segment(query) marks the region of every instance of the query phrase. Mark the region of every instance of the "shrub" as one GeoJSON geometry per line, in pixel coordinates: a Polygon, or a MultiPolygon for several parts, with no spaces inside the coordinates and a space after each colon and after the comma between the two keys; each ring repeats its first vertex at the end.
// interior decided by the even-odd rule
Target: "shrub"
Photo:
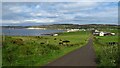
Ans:
{"type": "Polygon", "coordinates": [[[60,41],[62,41],[61,38],[60,41]]]}
{"type": "Polygon", "coordinates": [[[54,40],[57,40],[57,38],[54,38],[54,40]]]}
{"type": "Polygon", "coordinates": [[[40,38],[40,36],[36,36],[35,38],[40,38]]]}
{"type": "Polygon", "coordinates": [[[47,44],[48,45],[46,46],[52,50],[59,50],[60,48],[60,47],[55,45],[47,44]]]}
{"type": "Polygon", "coordinates": [[[10,64],[15,61],[16,56],[14,54],[10,53],[7,54],[7,55],[2,58],[5,60],[5,61],[10,63],[10,64]]]}
{"type": "Polygon", "coordinates": [[[39,43],[42,44],[46,44],[43,42],[39,43]]]}
{"type": "MultiPolygon", "coordinates": [[[[99,46],[95,47],[97,48],[97,56],[96,61],[99,65],[100,66],[107,66],[105,65],[110,66],[116,66],[118,62],[119,58],[118,60],[119,57],[118,52],[118,46],[117,45],[111,46],[106,46],[108,45],[101,46],[101,45],[97,43],[99,46]]],[[[111,42],[110,44],[108,43],[106,44],[111,45],[111,42]]],[[[99,43],[101,43],[100,41],[99,43]]],[[[112,44],[114,44],[113,42],[112,44]]]]}
{"type": "Polygon", "coordinates": [[[61,42],[59,42],[59,45],[63,45],[63,43],[61,42]]]}
{"type": "Polygon", "coordinates": [[[62,43],[68,46],[68,42],[69,43],[71,42],[69,40],[66,40],[62,41],[62,43]]]}
{"type": "Polygon", "coordinates": [[[67,40],[65,40],[61,42],[65,43],[69,43],[71,41],[67,40]]]}
{"type": "MultiPolygon", "coordinates": [[[[18,57],[16,53],[15,52],[18,48],[18,46],[13,46],[15,47],[11,46],[10,46],[2,50],[3,52],[2,56],[3,54],[2,60],[3,58],[3,61],[9,62],[7,63],[12,64],[12,62],[16,61],[16,60],[18,57]]],[[[4,64],[4,63],[3,62],[3,64],[4,64]]]]}
{"type": "Polygon", "coordinates": [[[51,52],[50,49],[45,48],[41,50],[41,54],[44,55],[45,55],[51,52]]]}
{"type": "Polygon", "coordinates": [[[16,39],[11,41],[13,44],[22,45],[24,44],[24,41],[21,39],[16,39]]]}

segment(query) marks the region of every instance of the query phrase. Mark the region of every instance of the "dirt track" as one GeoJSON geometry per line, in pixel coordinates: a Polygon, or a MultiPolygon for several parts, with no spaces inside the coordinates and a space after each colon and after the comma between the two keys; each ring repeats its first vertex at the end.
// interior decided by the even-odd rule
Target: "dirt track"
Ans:
{"type": "Polygon", "coordinates": [[[88,43],[84,46],[79,49],[76,50],[68,54],[67,54],[64,56],[60,58],[59,58],[56,60],[52,62],[51,62],[45,66],[96,66],[95,59],[96,55],[95,57],[95,53],[93,47],[93,43],[92,39],[89,39],[88,43]]]}

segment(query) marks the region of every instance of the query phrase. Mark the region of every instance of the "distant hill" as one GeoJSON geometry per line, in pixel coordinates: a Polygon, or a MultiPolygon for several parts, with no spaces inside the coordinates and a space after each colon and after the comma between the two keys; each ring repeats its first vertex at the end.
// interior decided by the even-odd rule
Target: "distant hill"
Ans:
{"type": "Polygon", "coordinates": [[[45,25],[31,26],[2,26],[2,28],[31,28],[29,27],[36,28],[41,28],[54,29],[82,29],[93,28],[97,29],[106,28],[117,28],[118,26],[119,25],[106,24],[86,24],[82,25],[76,24],[52,24],[50,25],[45,25]]]}

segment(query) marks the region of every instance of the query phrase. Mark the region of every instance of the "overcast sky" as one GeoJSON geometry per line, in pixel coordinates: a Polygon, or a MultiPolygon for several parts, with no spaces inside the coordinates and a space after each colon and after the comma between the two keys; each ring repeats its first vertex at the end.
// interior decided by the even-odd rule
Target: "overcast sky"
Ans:
{"type": "Polygon", "coordinates": [[[20,2],[6,2],[2,3],[2,25],[25,25],[46,24],[117,24],[118,22],[118,2],[38,2],[20,2]]]}

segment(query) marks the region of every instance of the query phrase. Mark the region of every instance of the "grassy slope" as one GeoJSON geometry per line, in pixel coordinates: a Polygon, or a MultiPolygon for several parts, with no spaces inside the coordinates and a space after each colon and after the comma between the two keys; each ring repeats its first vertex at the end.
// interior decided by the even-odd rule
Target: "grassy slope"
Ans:
{"type": "Polygon", "coordinates": [[[98,64],[98,66],[116,66],[119,61],[118,50],[118,45],[109,45],[105,43],[112,42],[118,42],[118,36],[106,36],[102,37],[96,36],[98,37],[94,38],[94,47],[96,52],[97,58],[96,60],[98,64]]]}
{"type": "Polygon", "coordinates": [[[2,36],[0,34],[0,67],[2,67],[2,46],[1,48],[2,44],[2,36]]]}
{"type": "Polygon", "coordinates": [[[0,46],[0,68],[2,65],[2,48],[0,46]]]}
{"type": "Polygon", "coordinates": [[[9,36],[9,37],[7,36],[5,37],[5,41],[3,43],[4,47],[3,45],[3,66],[38,66],[46,64],[49,62],[54,60],[66,54],[67,53],[68,53],[76,49],[81,47],[81,46],[85,45],[90,34],[89,32],[84,32],[80,31],[82,32],[76,32],[64,33],[60,33],[60,35],[55,37],[51,36],[42,36],[44,37],[36,36],[27,36],[29,37],[21,36],[9,36]],[[61,45],[58,43],[62,41],[59,40],[65,41],[63,40],[69,40],[70,42],[66,44],[61,45]],[[24,41],[17,41],[17,43],[13,43],[11,42],[16,40],[17,39],[21,39],[24,41]]]}

